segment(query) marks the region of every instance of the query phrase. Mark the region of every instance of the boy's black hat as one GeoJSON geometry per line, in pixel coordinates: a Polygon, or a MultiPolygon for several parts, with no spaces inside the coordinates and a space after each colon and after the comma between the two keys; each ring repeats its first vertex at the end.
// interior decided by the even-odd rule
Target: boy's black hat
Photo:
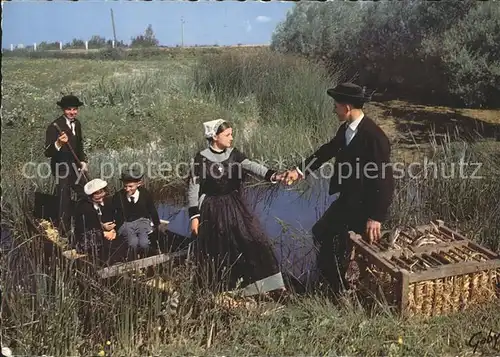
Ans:
{"type": "Polygon", "coordinates": [[[141,181],[144,175],[142,171],[138,168],[134,167],[130,168],[124,168],[122,171],[120,180],[126,182],[136,182],[141,181]]]}
{"type": "Polygon", "coordinates": [[[56,103],[56,104],[62,108],[79,107],[84,105],[84,103],[79,100],[77,96],[71,95],[66,95],[61,98],[61,100],[56,103]]]}

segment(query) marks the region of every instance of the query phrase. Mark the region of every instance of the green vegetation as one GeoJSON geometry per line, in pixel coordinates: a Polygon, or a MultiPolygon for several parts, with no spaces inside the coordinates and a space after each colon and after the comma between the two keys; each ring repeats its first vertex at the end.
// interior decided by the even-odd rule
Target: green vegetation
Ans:
{"type": "MultiPolygon", "coordinates": [[[[323,67],[295,56],[259,49],[237,47],[226,49],[185,49],[137,51],[133,62],[120,59],[108,61],[73,58],[5,58],[3,64],[2,163],[2,223],[14,228],[16,250],[1,256],[2,317],[1,324],[2,345],[12,346],[17,355],[96,355],[102,350],[117,355],[269,355],[274,354],[394,356],[419,355],[433,356],[464,355],[474,349],[466,344],[475,332],[500,331],[499,304],[429,320],[396,318],[383,303],[373,311],[366,310],[351,297],[337,304],[318,293],[292,297],[283,310],[267,314],[243,309],[226,310],[215,304],[214,297],[193,287],[190,263],[156,273],[170,282],[171,289],[166,294],[140,287],[127,278],[103,284],[91,273],[76,275],[61,261],[47,262],[43,255],[40,240],[30,223],[30,209],[35,189],[50,190],[51,178],[23,178],[22,169],[26,162],[48,162],[43,156],[44,129],[59,113],[55,103],[63,93],[73,92],[86,102],[81,114],[92,177],[110,173],[100,171],[103,163],[112,163],[116,173],[110,181],[113,189],[118,183],[117,166],[135,161],[152,164],[151,177],[163,173],[164,178],[147,180],[157,194],[168,194],[170,187],[183,187],[185,180],[153,163],[168,162],[171,168],[190,159],[204,144],[201,122],[219,117],[229,119],[236,127],[236,145],[252,157],[265,160],[269,167],[290,166],[332,137],[338,125],[324,90],[346,76],[341,70],[327,72],[323,67]],[[138,60],[147,56],[154,51],[153,58],[138,60]]],[[[494,134],[498,127],[498,111],[416,106],[408,102],[374,101],[365,110],[386,130],[392,141],[394,159],[407,163],[424,158],[438,164],[438,173],[398,179],[392,219],[389,225],[422,223],[438,218],[493,250],[500,251],[500,186],[497,179],[500,168],[499,146],[494,134]],[[442,178],[441,166],[448,175],[459,162],[470,164],[464,172],[469,178],[442,178]],[[452,118],[460,121],[450,127],[461,130],[457,136],[445,129],[452,118]],[[483,138],[471,138],[477,129],[483,138]],[[477,172],[475,162],[483,163],[477,172]]],[[[498,352],[492,344],[478,346],[478,351],[490,355],[498,352]]],[[[318,47],[304,36],[304,45],[318,47]]]]}
{"type": "Polygon", "coordinates": [[[410,95],[443,104],[444,99],[449,103],[479,107],[499,105],[500,91],[500,65],[498,51],[500,40],[500,7],[494,3],[466,1],[457,3],[452,1],[428,2],[414,1],[410,2],[348,2],[323,4],[308,2],[298,4],[274,33],[271,48],[281,52],[302,54],[334,68],[341,66],[346,69],[346,79],[356,75],[362,83],[381,92],[386,90],[399,95],[410,95]]]}

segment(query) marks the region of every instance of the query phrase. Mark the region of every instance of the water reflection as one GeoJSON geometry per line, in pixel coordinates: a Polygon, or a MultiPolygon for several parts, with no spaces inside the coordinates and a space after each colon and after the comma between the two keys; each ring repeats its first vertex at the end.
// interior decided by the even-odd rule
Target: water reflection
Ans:
{"type": "MultiPolygon", "coordinates": [[[[316,254],[310,232],[313,225],[336,198],[328,195],[328,180],[311,180],[292,189],[281,186],[277,186],[270,190],[254,187],[247,189],[246,194],[248,201],[263,225],[274,245],[275,251],[284,272],[301,284],[307,284],[315,280],[316,274],[315,264],[316,254]]],[[[189,236],[189,218],[186,205],[178,204],[161,204],[158,208],[160,218],[170,221],[169,230],[177,234],[189,236]]]]}
{"type": "MultiPolygon", "coordinates": [[[[312,179],[292,188],[276,185],[271,190],[258,187],[247,188],[246,194],[249,203],[260,220],[273,244],[277,256],[281,264],[283,272],[287,274],[299,283],[305,285],[313,281],[316,276],[316,254],[310,233],[313,225],[333,201],[334,197],[328,195],[328,182],[324,180],[316,180],[312,179]]],[[[168,231],[184,237],[189,237],[189,219],[187,207],[182,201],[174,204],[160,204],[158,210],[160,218],[170,221],[168,231]]],[[[6,227],[2,226],[1,232],[0,251],[9,251],[13,243],[12,232],[6,227]]]]}
{"type": "Polygon", "coordinates": [[[0,229],[1,233],[0,244],[0,252],[8,251],[8,250],[12,249],[13,243],[13,235],[11,230],[7,226],[2,224],[0,229]]]}

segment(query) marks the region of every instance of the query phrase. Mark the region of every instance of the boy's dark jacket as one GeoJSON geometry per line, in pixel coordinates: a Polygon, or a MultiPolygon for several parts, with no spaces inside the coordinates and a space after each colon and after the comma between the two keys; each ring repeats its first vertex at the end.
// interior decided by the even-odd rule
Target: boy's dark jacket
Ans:
{"type": "Polygon", "coordinates": [[[117,229],[122,226],[125,221],[132,221],[141,217],[150,219],[153,223],[155,227],[158,227],[160,223],[159,216],[151,194],[146,188],[141,186],[138,188],[139,192],[139,198],[134,207],[130,206],[132,205],[127,199],[125,190],[121,189],[114,194],[113,199],[113,206],[116,225],[117,229]],[[133,215],[132,208],[136,208],[137,215],[133,215]]]}
{"type": "MultiPolygon", "coordinates": [[[[81,122],[77,119],[74,119],[76,137],[66,123],[66,119],[64,116],[60,116],[49,125],[46,130],[45,149],[44,153],[46,157],[50,157],[51,159],[50,165],[52,174],[56,176],[56,163],[66,163],[70,165],[74,164],[77,168],[75,159],[68,145],[63,145],[58,152],[55,143],[59,135],[59,131],[53,124],[55,123],[67,134],[69,143],[80,161],[87,162],[87,157],[84,151],[81,122]]],[[[65,168],[62,164],[59,168],[59,175],[65,175],[65,168]]]]}
{"type": "Polygon", "coordinates": [[[102,229],[101,222],[103,223],[113,221],[113,213],[112,198],[108,196],[104,200],[104,204],[101,208],[102,215],[100,220],[94,207],[94,203],[87,197],[80,199],[75,206],[75,233],[76,237],[80,237],[84,233],[94,229],[102,229]]]}

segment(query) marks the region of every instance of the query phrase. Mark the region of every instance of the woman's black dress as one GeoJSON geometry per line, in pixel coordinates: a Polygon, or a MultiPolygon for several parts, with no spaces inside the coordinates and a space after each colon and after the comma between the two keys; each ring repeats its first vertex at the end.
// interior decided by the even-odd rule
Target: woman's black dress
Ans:
{"type": "Polygon", "coordinates": [[[245,294],[252,295],[283,288],[284,284],[277,260],[269,240],[258,221],[242,196],[242,183],[246,173],[251,172],[269,181],[275,171],[269,170],[264,166],[249,160],[239,150],[232,148],[219,152],[210,147],[196,154],[190,175],[188,196],[189,200],[189,214],[191,219],[198,217],[200,223],[196,242],[198,265],[199,281],[211,289],[220,290],[227,290],[235,288],[238,280],[242,279],[240,288],[246,285],[245,294]]]}

